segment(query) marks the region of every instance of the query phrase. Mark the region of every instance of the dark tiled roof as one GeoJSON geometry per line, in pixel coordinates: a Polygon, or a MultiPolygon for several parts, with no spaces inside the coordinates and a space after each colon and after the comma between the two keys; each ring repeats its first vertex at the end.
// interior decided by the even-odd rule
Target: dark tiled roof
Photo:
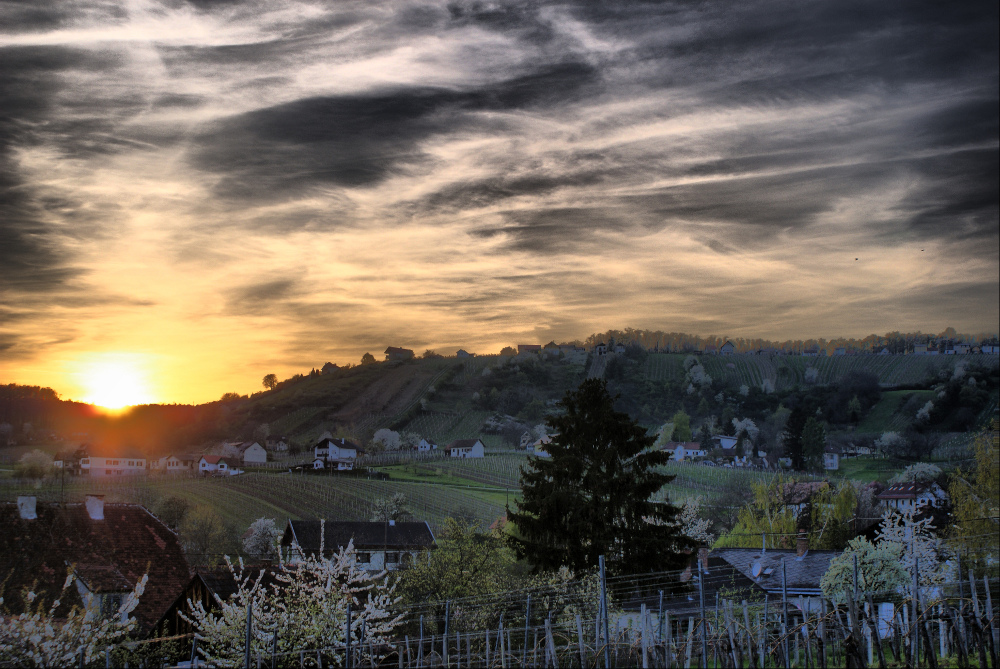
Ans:
{"type": "Polygon", "coordinates": [[[0,580],[8,579],[5,586],[5,605],[15,611],[23,610],[21,592],[24,587],[34,587],[36,592],[50,602],[58,595],[67,575],[68,565],[76,565],[85,583],[99,591],[130,590],[146,572],[150,578],[134,614],[142,631],[148,631],[182,590],[190,577],[189,568],[176,534],[142,507],[136,505],[104,504],[104,520],[91,520],[83,504],[56,505],[37,503],[37,519],[21,520],[16,504],[0,504],[0,580]]]}
{"type": "Polygon", "coordinates": [[[784,562],[788,594],[814,594],[820,592],[820,580],[828,568],[831,560],[842,552],[834,550],[810,550],[799,556],[792,550],[781,550],[769,549],[762,554],[759,549],[727,549],[715,549],[710,555],[723,559],[740,571],[748,578],[754,579],[753,572],[754,564],[761,563],[761,573],[756,582],[767,591],[780,593],[782,589],[782,562],[784,562]]]}
{"type": "Polygon", "coordinates": [[[353,539],[355,548],[359,550],[380,549],[384,547],[394,550],[412,550],[433,548],[435,544],[434,536],[426,522],[395,522],[394,526],[383,522],[300,520],[290,520],[281,541],[281,546],[290,546],[295,539],[305,552],[315,552],[320,549],[321,531],[321,523],[325,522],[324,539],[324,553],[331,553],[347,545],[353,539]]]}
{"type": "Polygon", "coordinates": [[[413,350],[409,349],[397,347],[390,347],[385,350],[384,354],[408,354],[413,355],[413,350]]]}

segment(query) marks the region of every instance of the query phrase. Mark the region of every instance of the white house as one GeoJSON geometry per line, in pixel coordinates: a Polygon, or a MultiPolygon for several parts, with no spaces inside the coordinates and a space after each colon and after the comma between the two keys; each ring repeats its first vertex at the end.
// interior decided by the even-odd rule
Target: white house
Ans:
{"type": "Polygon", "coordinates": [[[341,458],[329,459],[320,457],[313,460],[313,469],[323,469],[330,468],[335,469],[338,471],[349,471],[354,469],[354,459],[350,458],[341,458]]]}
{"type": "Polygon", "coordinates": [[[357,564],[367,571],[394,570],[418,558],[422,553],[436,548],[435,538],[427,522],[368,521],[289,520],[280,543],[288,563],[295,564],[305,555],[315,555],[322,550],[324,557],[331,557],[352,542],[356,553],[357,564]]]}
{"type": "Polygon", "coordinates": [[[203,455],[199,461],[198,471],[204,475],[226,475],[238,473],[238,470],[232,468],[227,460],[224,456],[216,455],[203,455]]]}
{"type": "Polygon", "coordinates": [[[703,457],[707,455],[705,451],[698,442],[668,442],[663,446],[663,450],[671,453],[674,460],[679,461],[696,457],[703,457]]]}
{"type": "Polygon", "coordinates": [[[289,444],[285,438],[280,436],[267,437],[266,444],[266,449],[273,452],[287,452],[289,448],[289,444]]]}
{"type": "Polygon", "coordinates": [[[483,458],[485,454],[485,449],[483,443],[477,439],[460,439],[452,442],[444,449],[446,454],[450,457],[463,458],[483,458]]]}
{"type": "Polygon", "coordinates": [[[342,438],[336,439],[323,436],[314,446],[314,457],[329,460],[349,459],[353,460],[363,451],[359,446],[342,438]]]}
{"type": "Polygon", "coordinates": [[[721,355],[733,355],[735,352],[735,346],[732,342],[727,340],[720,349],[721,355]]]}
{"type": "Polygon", "coordinates": [[[417,452],[427,452],[438,449],[438,445],[434,442],[425,438],[421,438],[416,447],[417,452]]]}
{"type": "Polygon", "coordinates": [[[947,496],[943,489],[936,483],[911,482],[894,484],[875,497],[888,507],[903,513],[915,513],[927,506],[938,507],[945,501],[947,496]]]}
{"type": "Polygon", "coordinates": [[[981,347],[981,352],[984,354],[996,354],[1000,353],[1000,346],[993,344],[983,344],[981,347]]]}
{"type": "Polygon", "coordinates": [[[133,476],[146,474],[147,464],[146,458],[135,452],[125,452],[117,454],[111,452],[99,451],[95,454],[94,450],[89,450],[86,457],[81,458],[79,462],[80,469],[82,474],[101,477],[106,476],[133,476]]]}
{"type": "Polygon", "coordinates": [[[262,464],[267,462],[267,451],[257,442],[244,442],[237,449],[241,462],[245,465],[262,464]]]}
{"type": "Polygon", "coordinates": [[[599,342],[601,343],[596,344],[593,350],[596,355],[601,356],[607,354],[608,351],[607,346],[604,342],[599,342]]]}

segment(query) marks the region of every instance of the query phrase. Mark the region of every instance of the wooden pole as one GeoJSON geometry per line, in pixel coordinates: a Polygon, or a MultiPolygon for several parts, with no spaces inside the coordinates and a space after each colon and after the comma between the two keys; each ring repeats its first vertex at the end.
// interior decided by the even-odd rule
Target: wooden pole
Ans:
{"type": "Polygon", "coordinates": [[[587,664],[586,661],[585,647],[583,633],[582,620],[581,616],[578,612],[576,615],[577,636],[580,664],[581,669],[586,669],[587,664]]]}

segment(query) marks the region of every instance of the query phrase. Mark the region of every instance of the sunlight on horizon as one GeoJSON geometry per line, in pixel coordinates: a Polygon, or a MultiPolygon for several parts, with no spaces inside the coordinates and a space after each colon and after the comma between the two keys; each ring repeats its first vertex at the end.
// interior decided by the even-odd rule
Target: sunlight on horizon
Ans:
{"type": "Polygon", "coordinates": [[[131,406],[154,403],[155,399],[149,383],[149,362],[147,356],[141,354],[121,353],[90,354],[79,363],[79,369],[76,373],[78,383],[85,391],[82,401],[107,409],[115,411],[131,406]]]}

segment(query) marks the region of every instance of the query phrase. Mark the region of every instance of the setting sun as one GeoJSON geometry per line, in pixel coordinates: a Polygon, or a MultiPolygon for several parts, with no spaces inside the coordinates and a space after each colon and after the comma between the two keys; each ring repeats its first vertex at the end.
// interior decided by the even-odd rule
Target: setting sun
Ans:
{"type": "Polygon", "coordinates": [[[83,363],[79,372],[80,382],[86,393],[82,401],[109,409],[121,409],[128,406],[154,402],[147,378],[146,363],[142,356],[131,354],[103,354],[83,363]]]}

